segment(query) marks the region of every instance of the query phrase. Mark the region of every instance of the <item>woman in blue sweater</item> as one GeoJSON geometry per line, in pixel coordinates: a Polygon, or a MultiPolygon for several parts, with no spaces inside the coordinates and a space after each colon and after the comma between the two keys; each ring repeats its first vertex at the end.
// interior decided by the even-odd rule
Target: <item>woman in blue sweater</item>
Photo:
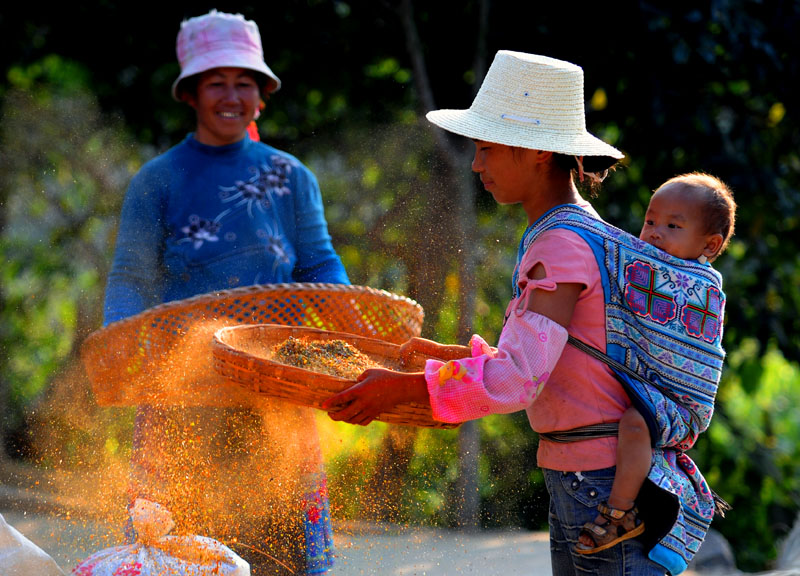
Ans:
{"type": "MultiPolygon", "coordinates": [[[[293,156],[258,141],[257,133],[248,130],[268,95],[280,88],[280,81],[264,61],[257,24],[238,15],[214,12],[182,22],[176,45],[182,72],[173,85],[173,96],[195,108],[197,128],[180,143],[144,165],[131,182],[123,204],[113,262],[106,289],[105,324],[131,316],[160,303],[247,285],[292,282],[348,283],[348,277],[328,233],[319,186],[313,173],[293,156]]],[[[147,497],[168,506],[185,528],[226,541],[251,563],[252,574],[326,573],[332,563],[332,540],[326,490],[313,421],[305,409],[279,405],[268,413],[246,409],[139,407],[134,434],[132,498],[147,497]],[[194,498],[198,486],[209,492],[217,510],[205,512],[194,498]],[[298,436],[303,438],[301,450],[291,445],[298,436]]]]}

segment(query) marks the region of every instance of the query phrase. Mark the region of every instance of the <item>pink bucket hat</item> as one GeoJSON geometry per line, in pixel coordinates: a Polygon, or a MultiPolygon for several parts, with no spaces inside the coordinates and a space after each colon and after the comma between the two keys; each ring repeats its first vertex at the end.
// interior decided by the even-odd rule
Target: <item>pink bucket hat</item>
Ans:
{"type": "Polygon", "coordinates": [[[172,85],[172,96],[179,101],[178,87],[180,82],[186,78],[214,68],[223,67],[231,67],[248,69],[263,74],[267,81],[263,89],[264,94],[268,94],[279,89],[282,83],[264,61],[261,39],[258,27],[255,22],[246,19],[240,14],[230,14],[211,10],[208,14],[183,21],[177,37],[176,50],[182,72],[172,85]]]}

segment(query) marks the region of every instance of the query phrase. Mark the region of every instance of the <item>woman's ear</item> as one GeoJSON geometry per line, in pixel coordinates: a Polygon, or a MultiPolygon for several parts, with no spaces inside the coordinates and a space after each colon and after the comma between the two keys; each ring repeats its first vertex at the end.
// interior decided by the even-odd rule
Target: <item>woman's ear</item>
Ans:
{"type": "Polygon", "coordinates": [[[538,163],[546,163],[551,160],[553,156],[553,152],[549,151],[537,150],[535,152],[535,161],[538,163]]]}
{"type": "Polygon", "coordinates": [[[716,233],[706,237],[706,244],[703,249],[702,254],[707,257],[709,261],[713,261],[718,255],[723,243],[723,235],[716,233]]]}

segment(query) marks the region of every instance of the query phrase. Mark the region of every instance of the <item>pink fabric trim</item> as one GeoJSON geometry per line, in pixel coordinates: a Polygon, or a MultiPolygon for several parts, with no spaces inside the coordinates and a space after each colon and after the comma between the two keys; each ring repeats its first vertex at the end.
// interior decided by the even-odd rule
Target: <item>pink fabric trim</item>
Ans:
{"type": "Polygon", "coordinates": [[[546,317],[526,310],[509,316],[500,338],[497,348],[492,348],[478,335],[473,336],[470,343],[473,357],[446,362],[427,360],[425,375],[435,419],[446,422],[462,422],[491,414],[508,413],[523,410],[535,401],[555,366],[566,343],[567,333],[564,328],[546,317]]]}
{"type": "MultiPolygon", "coordinates": [[[[517,300],[518,304],[514,310],[515,315],[520,315],[529,309],[529,299],[532,292],[537,289],[549,292],[557,290],[557,284],[552,280],[546,277],[542,279],[533,279],[523,278],[518,282],[522,290],[520,296],[517,300]]],[[[548,277],[549,273],[545,268],[548,277]]]]}

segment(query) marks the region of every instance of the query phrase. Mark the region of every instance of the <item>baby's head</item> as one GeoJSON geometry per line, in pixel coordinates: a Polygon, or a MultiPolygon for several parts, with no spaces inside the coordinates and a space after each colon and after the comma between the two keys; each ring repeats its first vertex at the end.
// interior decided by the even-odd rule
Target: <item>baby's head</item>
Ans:
{"type": "Polygon", "coordinates": [[[725,183],[713,176],[702,173],[690,173],[673,177],[658,188],[651,198],[639,238],[678,258],[713,262],[727,247],[734,230],[736,205],[731,191],[725,183]]]}

